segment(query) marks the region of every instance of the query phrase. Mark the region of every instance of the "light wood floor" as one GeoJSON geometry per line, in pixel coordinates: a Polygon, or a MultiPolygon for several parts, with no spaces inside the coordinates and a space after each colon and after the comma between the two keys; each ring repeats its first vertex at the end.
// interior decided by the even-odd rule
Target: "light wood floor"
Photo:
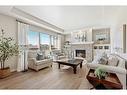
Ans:
{"type": "Polygon", "coordinates": [[[58,69],[57,63],[56,65],[55,62],[52,68],[47,68],[43,69],[38,72],[36,72],[32,70],[30,70],[26,72],[14,73],[10,76],[4,79],[0,79],[0,89],[89,89],[91,86],[89,82],[88,82],[86,78],[87,70],[86,66],[84,64],[82,69],[81,70],[78,66],[77,74],[73,74],[73,70],[72,68],[66,69],[58,69]]]}

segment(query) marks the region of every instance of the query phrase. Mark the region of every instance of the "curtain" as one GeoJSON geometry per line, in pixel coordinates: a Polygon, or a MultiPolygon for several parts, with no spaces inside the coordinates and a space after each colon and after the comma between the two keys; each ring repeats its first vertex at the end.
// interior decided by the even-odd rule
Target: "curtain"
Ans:
{"type": "Polygon", "coordinates": [[[18,44],[20,49],[20,53],[18,57],[18,61],[17,70],[18,72],[27,70],[28,68],[28,62],[27,58],[28,50],[28,39],[29,25],[27,24],[23,24],[25,23],[18,22],[18,44]]]}
{"type": "Polygon", "coordinates": [[[61,37],[63,36],[59,35],[58,36],[58,44],[57,42],[58,49],[62,50],[61,49],[61,37]]]}

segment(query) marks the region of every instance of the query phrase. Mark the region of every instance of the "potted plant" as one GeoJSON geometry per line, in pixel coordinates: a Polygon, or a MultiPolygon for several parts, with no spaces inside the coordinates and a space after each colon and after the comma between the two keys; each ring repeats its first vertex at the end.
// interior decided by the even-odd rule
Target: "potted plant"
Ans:
{"type": "Polygon", "coordinates": [[[2,36],[0,38],[0,78],[4,78],[10,75],[10,67],[6,67],[5,64],[8,59],[13,56],[18,55],[19,51],[18,46],[19,45],[15,43],[13,38],[11,37],[5,37],[3,28],[1,31],[2,31],[2,36]]]}
{"type": "Polygon", "coordinates": [[[99,78],[100,79],[105,79],[106,75],[107,77],[107,72],[103,69],[100,67],[98,67],[95,71],[95,76],[99,78]]]}

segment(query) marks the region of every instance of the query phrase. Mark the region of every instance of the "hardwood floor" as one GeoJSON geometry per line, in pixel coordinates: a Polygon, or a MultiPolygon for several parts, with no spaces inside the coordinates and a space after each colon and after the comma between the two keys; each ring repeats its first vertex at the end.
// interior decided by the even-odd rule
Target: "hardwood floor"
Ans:
{"type": "Polygon", "coordinates": [[[0,79],[0,89],[89,89],[91,86],[87,80],[85,76],[86,76],[87,72],[87,69],[85,65],[84,64],[82,69],[81,70],[78,66],[77,70],[77,74],[73,74],[73,70],[72,68],[66,69],[58,69],[58,67],[56,63],[55,62],[52,68],[46,68],[41,70],[37,72],[36,71],[30,70],[26,72],[14,73],[10,76],[4,79],[0,79]]]}

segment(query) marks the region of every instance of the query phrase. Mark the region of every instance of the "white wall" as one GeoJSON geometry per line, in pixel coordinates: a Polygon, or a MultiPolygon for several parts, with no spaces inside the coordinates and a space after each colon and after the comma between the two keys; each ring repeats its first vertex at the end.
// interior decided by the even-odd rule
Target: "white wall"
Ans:
{"type": "Polygon", "coordinates": [[[114,44],[113,42],[114,46],[113,49],[116,47],[122,48],[123,50],[123,30],[122,29],[123,25],[119,25],[115,27],[115,31],[113,31],[114,37],[113,41],[114,39],[114,44]]]}
{"type": "MultiPolygon", "coordinates": [[[[0,29],[2,27],[3,28],[6,35],[6,36],[13,37],[17,42],[17,24],[16,19],[5,15],[1,15],[0,13],[0,29]]],[[[6,62],[7,64],[5,65],[8,65],[9,63],[11,70],[11,71],[15,71],[16,70],[16,66],[18,65],[16,65],[18,61],[17,62],[17,57],[13,57],[11,58],[6,62]]],[[[0,31],[1,33],[1,29],[0,31]]]]}
{"type": "Polygon", "coordinates": [[[88,30],[86,35],[88,43],[89,42],[93,41],[92,40],[92,28],[88,30]]]}
{"type": "Polygon", "coordinates": [[[65,37],[65,41],[71,41],[71,34],[66,34],[65,37]]]}
{"type": "MultiPolygon", "coordinates": [[[[123,24],[127,24],[127,20],[126,22],[124,21],[118,22],[119,24],[116,25],[111,27],[111,48],[112,50],[110,51],[114,52],[114,48],[117,47],[124,49],[123,48],[123,24]]],[[[122,49],[121,53],[123,51],[122,49]]]]}

